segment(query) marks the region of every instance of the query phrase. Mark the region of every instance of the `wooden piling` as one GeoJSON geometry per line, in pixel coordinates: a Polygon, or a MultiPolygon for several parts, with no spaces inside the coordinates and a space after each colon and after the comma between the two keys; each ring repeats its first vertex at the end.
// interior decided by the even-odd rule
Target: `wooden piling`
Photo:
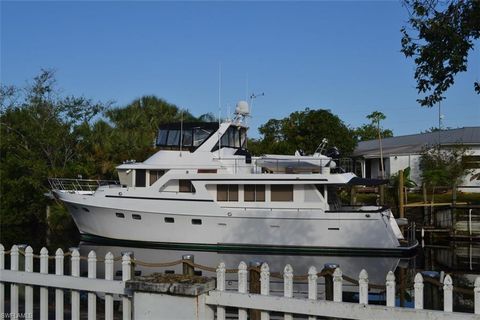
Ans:
{"type": "Polygon", "coordinates": [[[398,172],[399,182],[398,188],[399,196],[399,216],[400,218],[404,218],[405,213],[404,212],[404,175],[403,170],[399,170],[398,172]]]}
{"type": "Polygon", "coordinates": [[[194,263],[194,255],[188,254],[182,256],[182,260],[184,260],[183,264],[182,262],[183,271],[183,275],[192,276],[194,275],[194,267],[187,262],[185,261],[188,261],[192,263],[194,263]]]}

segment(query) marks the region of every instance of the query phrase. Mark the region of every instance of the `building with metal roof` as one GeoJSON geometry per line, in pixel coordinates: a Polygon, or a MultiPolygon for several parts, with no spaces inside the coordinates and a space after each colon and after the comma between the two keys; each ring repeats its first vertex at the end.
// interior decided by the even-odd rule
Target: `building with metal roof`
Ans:
{"type": "MultiPolygon", "coordinates": [[[[384,174],[385,178],[407,167],[411,167],[411,178],[419,185],[421,185],[421,172],[419,167],[420,157],[423,150],[427,148],[440,145],[441,147],[446,148],[456,145],[463,145],[468,147],[470,155],[469,155],[473,162],[479,165],[472,174],[467,175],[462,183],[467,188],[462,188],[463,191],[475,191],[480,192],[480,180],[471,180],[471,175],[480,172],[480,127],[464,127],[462,128],[452,129],[386,138],[382,139],[382,152],[384,160],[384,174]]],[[[357,161],[357,175],[367,178],[381,178],[382,176],[380,161],[380,144],[378,139],[359,142],[353,154],[357,161]]]]}

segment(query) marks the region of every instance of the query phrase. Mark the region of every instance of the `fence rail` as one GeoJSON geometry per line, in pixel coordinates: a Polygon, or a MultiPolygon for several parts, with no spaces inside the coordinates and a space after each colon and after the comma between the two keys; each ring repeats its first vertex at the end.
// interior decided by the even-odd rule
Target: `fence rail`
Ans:
{"type": "MultiPolygon", "coordinates": [[[[34,255],[32,248],[28,246],[24,251],[15,245],[7,252],[0,243],[0,313],[5,319],[5,283],[10,285],[10,305],[8,318],[18,317],[19,310],[25,310],[25,315],[33,315],[34,294],[33,286],[40,286],[39,299],[39,319],[48,319],[54,315],[49,309],[49,300],[48,289],[52,288],[55,293],[54,305],[55,309],[55,319],[63,319],[64,313],[65,289],[70,291],[70,307],[72,319],[80,319],[80,292],[88,292],[87,309],[88,319],[97,319],[97,293],[104,295],[104,319],[114,319],[114,295],[119,295],[122,306],[122,316],[124,320],[132,319],[132,303],[135,303],[135,294],[126,290],[127,282],[132,279],[135,264],[150,267],[166,267],[179,264],[191,268],[189,274],[193,274],[193,267],[216,273],[216,289],[205,293],[205,299],[195,301],[204,301],[202,306],[212,309],[211,316],[207,319],[213,319],[214,309],[218,320],[226,319],[228,307],[230,319],[232,307],[234,310],[233,317],[243,320],[249,319],[269,320],[272,313],[283,313],[285,319],[292,319],[295,314],[305,315],[311,320],[317,317],[335,317],[351,319],[466,319],[480,319],[480,277],[475,278],[474,289],[454,288],[451,276],[447,274],[440,283],[423,277],[421,272],[416,274],[413,286],[414,308],[396,307],[396,282],[395,275],[391,270],[387,275],[384,284],[371,284],[366,270],[362,270],[356,278],[346,276],[337,265],[327,265],[319,272],[315,266],[310,267],[307,275],[295,275],[293,268],[288,264],[281,273],[271,271],[267,263],[248,266],[242,261],[237,268],[227,269],[225,264],[221,262],[217,268],[194,263],[192,257],[168,262],[147,262],[134,259],[132,252],[123,252],[121,257],[115,258],[109,251],[102,260],[98,258],[93,250],[85,257],[81,257],[77,248],[65,253],[60,248],[50,257],[47,248],[42,248],[39,255],[34,255]],[[443,311],[424,310],[424,295],[429,294],[429,290],[424,291],[425,282],[441,286],[443,293],[443,311]],[[464,293],[473,295],[474,313],[453,312],[453,293],[460,290],[464,293]],[[343,297],[345,282],[353,283],[358,286],[358,303],[344,302],[343,297]],[[369,289],[381,289],[385,296],[386,305],[369,305],[369,289]],[[308,298],[295,296],[294,291],[294,281],[308,283],[308,298]],[[273,277],[283,281],[283,290],[280,296],[270,291],[273,277]],[[226,273],[236,274],[237,286],[235,290],[226,290],[226,273]],[[318,300],[318,277],[325,277],[325,300],[318,300]],[[122,280],[114,280],[114,261],[122,261],[122,280]],[[80,276],[80,260],[86,260],[88,267],[88,277],[80,276]],[[101,262],[105,267],[105,276],[101,279],[97,279],[96,270],[101,262]],[[64,275],[64,260],[68,256],[70,260],[70,274],[64,275]],[[33,258],[40,259],[40,272],[33,272],[33,258]],[[5,254],[10,254],[10,269],[5,269],[5,254]],[[50,259],[55,261],[55,270],[48,270],[50,259]],[[24,256],[24,270],[20,270],[20,255],[24,256]],[[19,294],[21,286],[26,288],[24,296],[19,294]],[[19,307],[23,298],[24,308],[19,307]]],[[[173,303],[171,308],[181,308],[182,303],[173,303]]],[[[161,319],[163,314],[159,314],[154,318],[161,319]]],[[[165,299],[163,295],[158,295],[158,299],[165,299]]],[[[141,310],[137,308],[135,312],[141,314],[141,310]]]]}

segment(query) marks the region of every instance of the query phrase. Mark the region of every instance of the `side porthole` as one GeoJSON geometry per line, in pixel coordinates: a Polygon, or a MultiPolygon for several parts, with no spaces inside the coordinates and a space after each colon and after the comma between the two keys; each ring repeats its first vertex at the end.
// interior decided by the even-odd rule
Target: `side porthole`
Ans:
{"type": "Polygon", "coordinates": [[[202,224],[202,220],[200,219],[192,219],[191,221],[193,225],[200,225],[202,224]]]}
{"type": "Polygon", "coordinates": [[[116,217],[121,218],[125,218],[125,215],[122,213],[116,212],[116,217]]]}
{"type": "Polygon", "coordinates": [[[165,223],[174,223],[174,218],[168,217],[167,217],[164,219],[165,223]]]}
{"type": "Polygon", "coordinates": [[[132,214],[132,218],[136,220],[141,220],[141,215],[137,214],[132,214]]]}

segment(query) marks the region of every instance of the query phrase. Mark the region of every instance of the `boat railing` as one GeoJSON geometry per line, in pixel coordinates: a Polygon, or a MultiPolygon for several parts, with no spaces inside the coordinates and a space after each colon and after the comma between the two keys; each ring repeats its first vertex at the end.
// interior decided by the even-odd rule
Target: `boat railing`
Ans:
{"type": "Polygon", "coordinates": [[[232,168],[234,174],[239,173],[245,170],[250,171],[253,173],[262,173],[266,172],[275,173],[319,173],[324,172],[325,168],[330,169],[330,163],[333,161],[339,164],[339,166],[332,168],[332,173],[339,172],[351,172],[353,169],[352,160],[347,158],[335,159],[315,159],[309,158],[309,159],[275,158],[252,157],[251,163],[246,163],[245,159],[236,157],[223,157],[215,160],[223,162],[222,168],[232,168]]]}
{"type": "Polygon", "coordinates": [[[58,190],[78,192],[93,192],[97,190],[101,186],[108,186],[109,188],[116,187],[121,187],[119,181],[113,180],[107,180],[85,179],[80,179],[58,178],[49,178],[48,180],[50,185],[53,190],[58,190]]]}

